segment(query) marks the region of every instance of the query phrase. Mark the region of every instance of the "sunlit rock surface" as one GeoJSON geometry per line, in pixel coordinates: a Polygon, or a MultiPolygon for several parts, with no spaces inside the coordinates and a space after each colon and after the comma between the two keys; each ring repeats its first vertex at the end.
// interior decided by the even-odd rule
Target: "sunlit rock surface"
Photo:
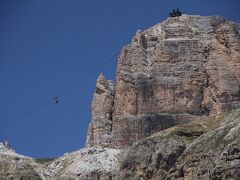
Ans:
{"type": "Polygon", "coordinates": [[[207,17],[185,15],[175,18],[170,18],[144,31],[137,31],[130,44],[123,48],[118,59],[116,82],[109,81],[101,74],[98,78],[92,104],[92,120],[88,129],[86,148],[55,158],[50,158],[35,159],[17,154],[9,145],[0,143],[0,180],[101,180],[150,179],[154,180],[171,179],[191,180],[196,179],[240,179],[240,65],[240,25],[218,16],[211,16],[207,17]]]}
{"type": "Polygon", "coordinates": [[[138,31],[130,44],[123,48],[118,60],[117,72],[115,89],[104,80],[106,85],[100,86],[101,75],[98,80],[93,102],[93,118],[89,128],[87,146],[92,146],[99,145],[105,147],[125,147],[160,130],[166,129],[175,125],[187,123],[201,116],[218,116],[226,112],[229,112],[240,106],[240,46],[239,25],[229,21],[219,16],[207,16],[209,17],[183,15],[182,17],[170,18],[144,31],[138,31]]]}

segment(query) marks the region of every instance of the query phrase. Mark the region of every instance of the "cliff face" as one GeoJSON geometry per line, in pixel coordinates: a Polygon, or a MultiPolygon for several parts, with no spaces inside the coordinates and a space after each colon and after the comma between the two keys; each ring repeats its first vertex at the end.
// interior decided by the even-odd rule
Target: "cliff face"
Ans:
{"type": "Polygon", "coordinates": [[[88,137],[87,141],[87,145],[91,147],[96,146],[101,144],[101,146],[106,147],[111,143],[111,139],[112,135],[111,136],[112,128],[112,113],[114,97],[114,86],[113,82],[109,81],[108,82],[102,74],[98,77],[97,83],[96,90],[94,94],[92,105],[92,114],[93,122],[90,123],[87,137],[88,137]]]}
{"type": "Polygon", "coordinates": [[[119,172],[116,179],[149,179],[153,180],[166,179],[193,180],[197,179],[202,180],[217,180],[221,179],[232,180],[236,180],[240,179],[240,110],[238,110],[222,118],[211,118],[199,119],[199,121],[186,125],[176,126],[161,132],[156,133],[149,137],[142,140],[130,148],[126,156],[122,162],[119,172]]]}
{"type": "Polygon", "coordinates": [[[184,15],[176,18],[169,18],[163,22],[154,26],[151,28],[142,32],[138,30],[131,44],[123,48],[118,60],[117,73],[115,88],[101,75],[98,80],[92,107],[93,111],[93,118],[89,128],[88,135],[87,146],[120,147],[125,147],[160,130],[191,121],[201,116],[217,116],[225,112],[228,112],[240,106],[240,39],[237,25],[218,16],[205,17],[184,15]]]}
{"type": "Polygon", "coordinates": [[[92,119],[88,131],[86,148],[71,153],[67,153],[57,159],[35,159],[17,154],[12,150],[8,144],[0,144],[0,180],[20,179],[43,180],[70,180],[74,179],[85,180],[101,180],[150,179],[154,180],[167,179],[191,180],[196,179],[240,179],[240,36],[239,32],[240,26],[221,17],[216,16],[206,17],[184,15],[180,17],[170,18],[142,32],[138,31],[130,44],[123,48],[118,60],[116,83],[109,81],[101,74],[98,78],[92,104],[92,119]]]}
{"type": "Polygon", "coordinates": [[[126,149],[119,149],[95,147],[82,149],[71,153],[67,153],[56,159],[34,159],[16,154],[13,150],[0,147],[0,180],[7,180],[74,180],[72,179],[81,180],[135,180],[139,179],[154,180],[170,179],[187,180],[200,179],[198,180],[219,179],[236,180],[240,179],[240,109],[221,117],[201,117],[196,121],[187,124],[175,126],[156,133],[135,143],[134,145],[126,149]]]}

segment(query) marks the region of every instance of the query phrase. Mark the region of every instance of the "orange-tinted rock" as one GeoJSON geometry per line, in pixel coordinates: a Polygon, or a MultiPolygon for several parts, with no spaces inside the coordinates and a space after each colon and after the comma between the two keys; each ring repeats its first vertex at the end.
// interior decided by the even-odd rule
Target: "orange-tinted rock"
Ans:
{"type": "Polygon", "coordinates": [[[89,126],[87,140],[87,144],[89,147],[96,146],[100,146],[104,147],[109,145],[111,143],[112,123],[112,110],[114,95],[114,85],[111,81],[107,81],[103,75],[101,74],[98,79],[97,82],[96,90],[94,94],[92,105],[92,121],[89,126]]]}
{"type": "MultiPolygon", "coordinates": [[[[230,111],[240,106],[240,39],[237,25],[228,21],[221,17],[215,16],[204,17],[184,15],[176,18],[169,18],[163,22],[152,27],[142,32],[138,31],[130,44],[123,49],[118,59],[117,74],[115,85],[114,98],[109,101],[107,106],[111,107],[111,128],[105,131],[95,128],[94,125],[101,126],[98,121],[93,118],[89,131],[102,134],[107,131],[107,139],[103,135],[99,136],[97,144],[112,147],[118,147],[127,146],[138,140],[148,136],[153,133],[175,125],[188,122],[199,116],[206,115],[208,116],[217,115],[230,111]],[[96,129],[91,131],[91,126],[96,129]]],[[[93,105],[93,117],[96,112],[94,109],[99,108],[99,115],[104,116],[105,111],[104,107],[94,107],[93,105]]],[[[105,123],[109,124],[108,120],[101,124],[106,128],[105,123]]],[[[107,97],[104,93],[100,99],[107,97]]],[[[98,106],[98,102],[94,104],[98,106]]],[[[91,143],[87,143],[92,147],[91,143]]]]}

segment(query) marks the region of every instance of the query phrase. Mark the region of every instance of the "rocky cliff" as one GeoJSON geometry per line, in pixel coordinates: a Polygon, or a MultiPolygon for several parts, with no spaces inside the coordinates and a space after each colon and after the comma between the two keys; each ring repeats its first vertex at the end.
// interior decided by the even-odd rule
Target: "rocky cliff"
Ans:
{"type": "Polygon", "coordinates": [[[140,141],[135,145],[131,147],[126,156],[122,162],[117,179],[153,179],[151,180],[168,179],[194,180],[196,179],[203,180],[207,179],[218,180],[222,179],[227,180],[236,180],[240,179],[240,110],[236,111],[220,118],[202,118],[195,122],[190,124],[178,126],[156,133],[149,137],[140,141]]]}
{"type": "Polygon", "coordinates": [[[207,17],[183,15],[179,17],[170,18],[144,31],[138,31],[130,44],[122,49],[118,61],[116,82],[108,81],[102,73],[98,78],[92,104],[92,120],[89,126],[87,138],[86,148],[70,153],[66,153],[61,157],[53,159],[35,159],[17,154],[9,146],[0,143],[0,180],[71,180],[75,179],[84,180],[123,180],[127,179],[140,180],[150,179],[154,180],[171,179],[187,180],[198,179],[240,179],[240,42],[239,25],[218,16],[211,16],[207,17]]]}
{"type": "Polygon", "coordinates": [[[240,179],[240,109],[231,112],[219,117],[201,117],[197,120],[187,124],[175,126],[155,133],[150,136],[139,141],[128,148],[120,149],[105,148],[97,147],[85,148],[75,152],[67,153],[56,159],[34,159],[16,154],[13,150],[0,147],[0,180],[100,180],[149,180],[168,180],[172,179],[187,180],[199,179],[200,180],[218,180],[222,179],[231,180],[236,180],[240,179]]]}
{"type": "Polygon", "coordinates": [[[175,18],[170,18],[142,32],[138,30],[130,45],[123,48],[118,60],[117,73],[115,84],[106,80],[102,74],[98,79],[97,85],[92,105],[93,112],[92,121],[89,127],[87,145],[89,147],[95,146],[110,147],[125,147],[160,130],[166,129],[175,125],[189,122],[200,116],[217,116],[230,111],[240,106],[240,39],[238,30],[239,26],[219,16],[212,16],[208,17],[183,15],[175,18]]]}

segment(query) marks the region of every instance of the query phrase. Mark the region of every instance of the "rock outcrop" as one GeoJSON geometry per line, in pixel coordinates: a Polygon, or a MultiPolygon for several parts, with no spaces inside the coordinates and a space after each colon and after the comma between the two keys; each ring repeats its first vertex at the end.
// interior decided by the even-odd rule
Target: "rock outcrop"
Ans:
{"type": "Polygon", "coordinates": [[[0,180],[7,180],[14,179],[49,180],[107,180],[144,179],[154,180],[171,179],[187,180],[198,179],[240,179],[240,109],[237,110],[222,117],[199,117],[198,121],[195,121],[188,124],[180,125],[155,133],[148,137],[141,140],[130,147],[125,149],[118,149],[95,147],[82,149],[71,153],[67,153],[56,159],[34,159],[19,155],[12,150],[0,150],[0,180]]]}
{"type": "Polygon", "coordinates": [[[150,179],[154,180],[171,179],[187,180],[198,179],[240,179],[240,37],[239,33],[240,25],[229,21],[219,16],[211,16],[207,17],[183,15],[179,17],[170,18],[142,32],[138,31],[130,44],[121,51],[118,61],[116,82],[109,81],[101,74],[98,78],[92,104],[92,120],[89,126],[87,138],[86,148],[70,153],[66,153],[62,157],[51,159],[35,159],[17,154],[8,143],[0,144],[0,180],[101,180],[150,179]]]}
{"type": "Polygon", "coordinates": [[[47,179],[54,180],[64,179],[65,180],[75,179],[86,180],[93,180],[97,179],[108,180],[112,178],[114,173],[115,175],[119,170],[120,157],[124,155],[120,149],[111,149],[105,148],[95,147],[93,148],[87,148],[74,152],[65,154],[65,155],[53,161],[45,166],[45,170],[42,172],[47,179]]]}
{"type": "Polygon", "coordinates": [[[104,147],[125,147],[160,130],[166,129],[175,125],[187,123],[195,119],[200,116],[218,116],[225,112],[229,112],[240,106],[240,45],[239,26],[219,16],[212,16],[208,17],[183,15],[182,17],[170,18],[142,32],[138,30],[131,44],[123,48],[118,60],[117,73],[115,88],[108,84],[106,80],[101,75],[98,81],[93,103],[93,118],[89,128],[87,146],[91,147],[97,145],[104,147]]]}
{"type": "Polygon", "coordinates": [[[131,147],[126,156],[122,162],[120,170],[117,179],[150,179],[154,180],[165,179],[182,179],[186,180],[199,179],[240,179],[240,109],[222,118],[206,118],[192,124],[177,126],[154,134],[131,147]]]}
{"type": "Polygon", "coordinates": [[[111,142],[112,136],[111,131],[112,133],[112,113],[113,109],[114,91],[114,83],[111,81],[107,81],[105,77],[101,74],[98,79],[97,82],[96,88],[93,99],[92,106],[92,117],[93,121],[90,123],[87,138],[87,146],[92,147],[100,145],[103,147],[108,147],[111,142]]]}
{"type": "Polygon", "coordinates": [[[31,158],[24,156],[18,154],[6,144],[0,143],[0,180],[40,180],[44,178],[44,177],[39,174],[38,170],[36,170],[37,163],[31,158]]]}

